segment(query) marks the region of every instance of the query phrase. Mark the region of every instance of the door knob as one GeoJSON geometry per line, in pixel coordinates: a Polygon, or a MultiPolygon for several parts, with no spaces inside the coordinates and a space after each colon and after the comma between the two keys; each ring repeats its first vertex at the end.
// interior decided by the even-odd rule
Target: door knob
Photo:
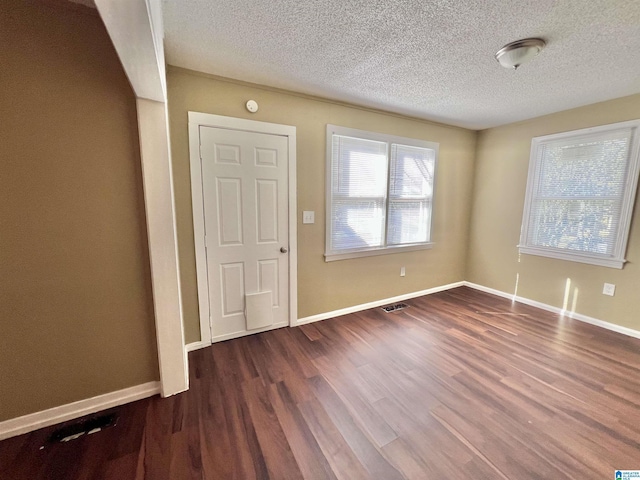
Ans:
{"type": "Polygon", "coordinates": [[[280,250],[281,253],[287,253],[288,251],[289,250],[285,247],[281,247],[280,250]]]}

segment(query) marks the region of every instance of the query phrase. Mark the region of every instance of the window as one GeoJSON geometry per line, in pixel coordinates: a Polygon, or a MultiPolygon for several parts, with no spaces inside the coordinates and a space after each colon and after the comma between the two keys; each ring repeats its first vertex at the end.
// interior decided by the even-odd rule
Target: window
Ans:
{"type": "Polygon", "coordinates": [[[326,261],[428,248],[430,247],[434,175],[438,150],[437,143],[392,136],[328,125],[327,132],[327,217],[326,261]]]}
{"type": "Polygon", "coordinates": [[[625,262],[625,253],[638,178],[639,161],[638,157],[640,120],[533,138],[520,246],[519,252],[611,267],[622,268],[625,262]]]}

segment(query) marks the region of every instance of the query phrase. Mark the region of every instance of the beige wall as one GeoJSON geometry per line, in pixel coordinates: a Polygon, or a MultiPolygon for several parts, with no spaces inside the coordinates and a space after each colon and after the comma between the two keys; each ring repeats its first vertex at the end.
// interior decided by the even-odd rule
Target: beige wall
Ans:
{"type": "Polygon", "coordinates": [[[135,98],[99,17],[84,7],[65,8],[26,2],[4,2],[0,10],[0,159],[0,402],[0,421],[157,379],[158,372],[135,106],[135,98]]]}
{"type": "Polygon", "coordinates": [[[567,302],[568,310],[575,304],[575,310],[579,313],[634,329],[640,330],[640,232],[640,208],[635,210],[626,258],[630,262],[621,270],[529,255],[518,255],[517,247],[521,225],[530,149],[532,137],[640,118],[640,94],[541,117],[527,121],[487,130],[479,133],[467,277],[469,281],[511,293],[515,292],[517,279],[517,295],[559,307],[564,307],[567,279],[571,279],[567,302]],[[603,282],[616,284],[616,295],[612,297],[602,295],[603,282]]]}
{"type": "Polygon", "coordinates": [[[464,280],[476,133],[468,130],[445,126],[269,89],[227,81],[170,67],[168,75],[169,108],[177,215],[186,340],[190,342],[199,340],[199,328],[191,204],[187,117],[188,110],[297,126],[298,254],[299,318],[458,281],[464,280]],[[326,127],[328,123],[348,127],[440,142],[440,155],[437,174],[433,238],[436,246],[430,250],[331,262],[324,262],[325,216],[325,153],[326,127]],[[317,223],[303,226],[301,220],[302,210],[315,210],[317,223]],[[255,99],[260,105],[258,113],[252,115],[243,107],[248,99],[255,99]],[[399,277],[400,266],[406,266],[406,278],[399,277]]]}

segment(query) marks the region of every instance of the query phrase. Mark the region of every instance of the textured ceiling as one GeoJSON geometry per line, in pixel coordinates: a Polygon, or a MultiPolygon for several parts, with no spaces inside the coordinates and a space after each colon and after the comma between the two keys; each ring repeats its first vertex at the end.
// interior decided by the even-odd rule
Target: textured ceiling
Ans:
{"type": "Polygon", "coordinates": [[[167,63],[194,70],[357,104],[475,129],[482,129],[640,92],[640,0],[627,0],[225,0],[163,0],[167,63]],[[543,37],[549,45],[537,58],[514,71],[500,67],[493,54],[507,42],[531,36],[543,37]]]}

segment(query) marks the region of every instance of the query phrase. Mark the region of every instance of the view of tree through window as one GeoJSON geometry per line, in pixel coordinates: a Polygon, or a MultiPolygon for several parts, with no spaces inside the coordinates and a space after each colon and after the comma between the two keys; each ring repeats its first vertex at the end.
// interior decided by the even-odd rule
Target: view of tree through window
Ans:
{"type": "Polygon", "coordinates": [[[388,244],[397,245],[426,242],[429,238],[430,230],[431,201],[433,192],[433,177],[435,161],[435,152],[429,149],[393,144],[391,148],[391,174],[389,194],[390,199],[389,211],[388,244]]]}
{"type": "Polygon", "coordinates": [[[434,175],[437,151],[437,144],[400,138],[412,144],[397,143],[381,135],[376,140],[375,135],[365,131],[369,139],[353,135],[354,131],[350,131],[351,135],[331,133],[330,176],[329,195],[327,256],[349,252],[367,251],[430,243],[430,233],[434,175]]]}
{"type": "Polygon", "coordinates": [[[629,177],[637,178],[637,158],[632,158],[633,142],[637,142],[637,127],[629,126],[622,128],[608,126],[591,129],[588,133],[562,134],[535,139],[527,194],[521,251],[543,255],[544,250],[574,253],[595,258],[621,260],[624,253],[620,251],[628,233],[628,219],[632,205],[635,186],[629,187],[629,177]]]}

